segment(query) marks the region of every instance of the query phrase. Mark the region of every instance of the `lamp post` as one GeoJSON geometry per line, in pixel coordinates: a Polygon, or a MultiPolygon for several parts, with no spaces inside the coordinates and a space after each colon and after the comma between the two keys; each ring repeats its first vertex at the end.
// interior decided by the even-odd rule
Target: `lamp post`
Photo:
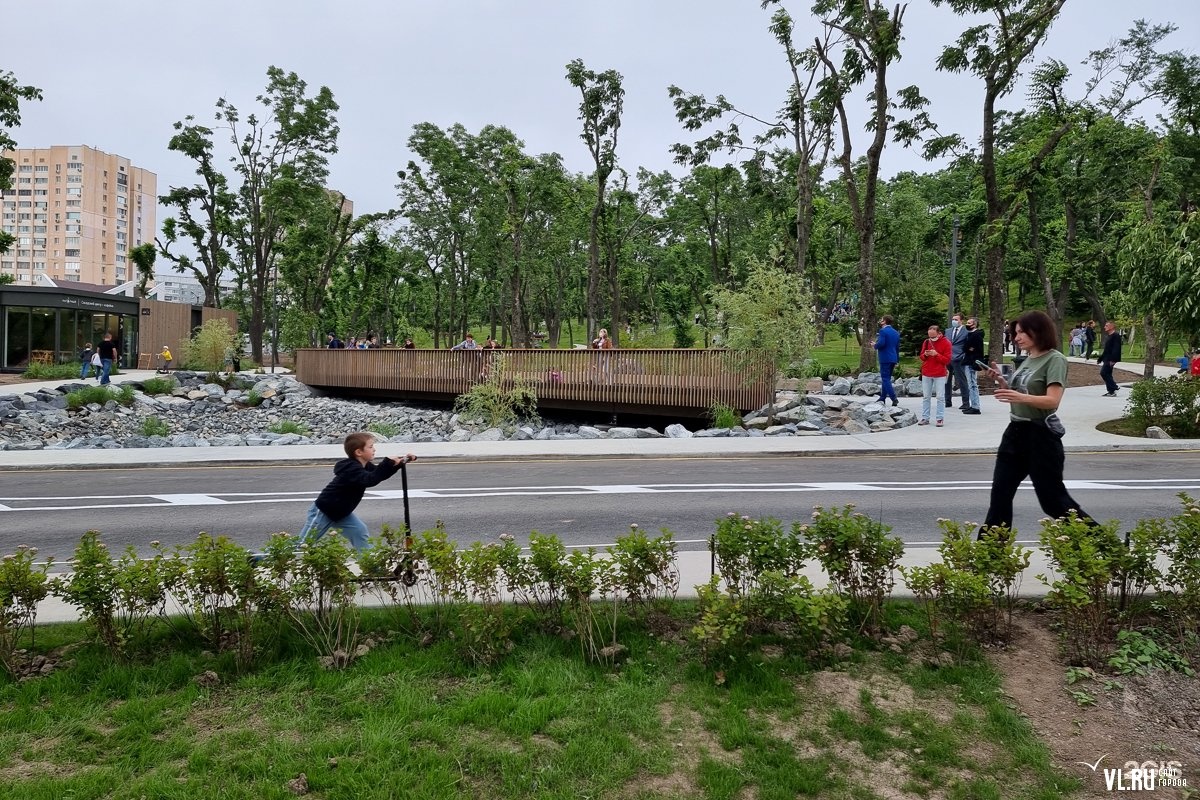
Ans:
{"type": "Polygon", "coordinates": [[[952,232],[949,283],[948,316],[948,320],[952,318],[955,312],[956,290],[956,274],[958,250],[959,216],[955,214],[952,221],[952,232]]]}

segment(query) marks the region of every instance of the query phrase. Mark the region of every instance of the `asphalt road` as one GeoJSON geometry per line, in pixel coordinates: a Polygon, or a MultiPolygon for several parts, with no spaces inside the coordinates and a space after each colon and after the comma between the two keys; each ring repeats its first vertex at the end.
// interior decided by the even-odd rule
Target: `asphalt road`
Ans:
{"type": "MultiPolygon", "coordinates": [[[[506,531],[523,540],[531,530],[557,534],[569,545],[607,544],[634,522],[650,532],[669,527],[685,549],[702,549],[716,519],[729,511],[790,521],[808,519],[813,505],[856,504],[861,511],[882,519],[907,543],[933,543],[940,537],[934,520],[944,517],[978,521],[985,515],[993,460],[984,455],[857,455],[712,459],[632,459],[489,462],[419,462],[409,467],[412,522],[419,532],[441,519],[457,541],[489,540],[506,531]]],[[[309,504],[331,475],[330,466],[279,466],[214,466],[167,468],[21,471],[4,473],[0,494],[0,554],[26,542],[61,560],[69,556],[82,531],[98,529],[114,551],[131,544],[145,554],[152,540],[185,544],[201,531],[223,534],[249,547],[259,547],[273,531],[299,529],[309,504]]],[[[1177,514],[1179,490],[1200,495],[1200,452],[1069,454],[1066,479],[1073,495],[1093,517],[1131,524],[1139,518],[1177,514]]],[[[357,512],[372,530],[404,521],[399,475],[370,491],[357,512]]],[[[1028,484],[1018,493],[1016,526],[1024,541],[1036,540],[1041,511],[1028,484]]]]}

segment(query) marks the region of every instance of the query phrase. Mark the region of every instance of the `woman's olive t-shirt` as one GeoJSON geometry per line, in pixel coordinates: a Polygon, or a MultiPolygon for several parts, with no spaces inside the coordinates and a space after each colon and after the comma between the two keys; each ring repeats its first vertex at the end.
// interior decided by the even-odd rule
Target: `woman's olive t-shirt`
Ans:
{"type": "MultiPolygon", "coordinates": [[[[1039,356],[1027,358],[1015,372],[1010,381],[1010,387],[1016,391],[1037,396],[1046,396],[1048,385],[1059,384],[1067,388],[1068,360],[1062,353],[1056,350],[1051,350],[1039,356]]],[[[1054,413],[1057,409],[1039,409],[1026,404],[1014,402],[1010,404],[1010,415],[1013,420],[1034,421],[1043,420],[1054,413]]]]}

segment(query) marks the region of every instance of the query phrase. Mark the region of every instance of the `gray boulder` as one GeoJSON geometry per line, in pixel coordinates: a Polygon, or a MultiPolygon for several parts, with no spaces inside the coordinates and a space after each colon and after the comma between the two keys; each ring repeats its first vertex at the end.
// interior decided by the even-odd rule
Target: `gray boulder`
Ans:
{"type": "Polygon", "coordinates": [[[665,427],[665,433],[668,438],[679,439],[692,438],[693,434],[681,424],[675,423],[665,427]]]}

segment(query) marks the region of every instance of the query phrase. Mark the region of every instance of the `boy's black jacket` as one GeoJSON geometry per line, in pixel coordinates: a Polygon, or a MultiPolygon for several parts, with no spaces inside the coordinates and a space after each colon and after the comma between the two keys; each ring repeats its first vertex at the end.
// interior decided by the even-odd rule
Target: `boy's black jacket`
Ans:
{"type": "Polygon", "coordinates": [[[366,489],[374,486],[393,476],[401,467],[390,459],[385,459],[378,464],[371,462],[364,465],[354,458],[346,458],[337,462],[334,467],[334,478],[322,491],[316,501],[317,508],[332,520],[339,520],[350,515],[360,502],[366,489]]]}

